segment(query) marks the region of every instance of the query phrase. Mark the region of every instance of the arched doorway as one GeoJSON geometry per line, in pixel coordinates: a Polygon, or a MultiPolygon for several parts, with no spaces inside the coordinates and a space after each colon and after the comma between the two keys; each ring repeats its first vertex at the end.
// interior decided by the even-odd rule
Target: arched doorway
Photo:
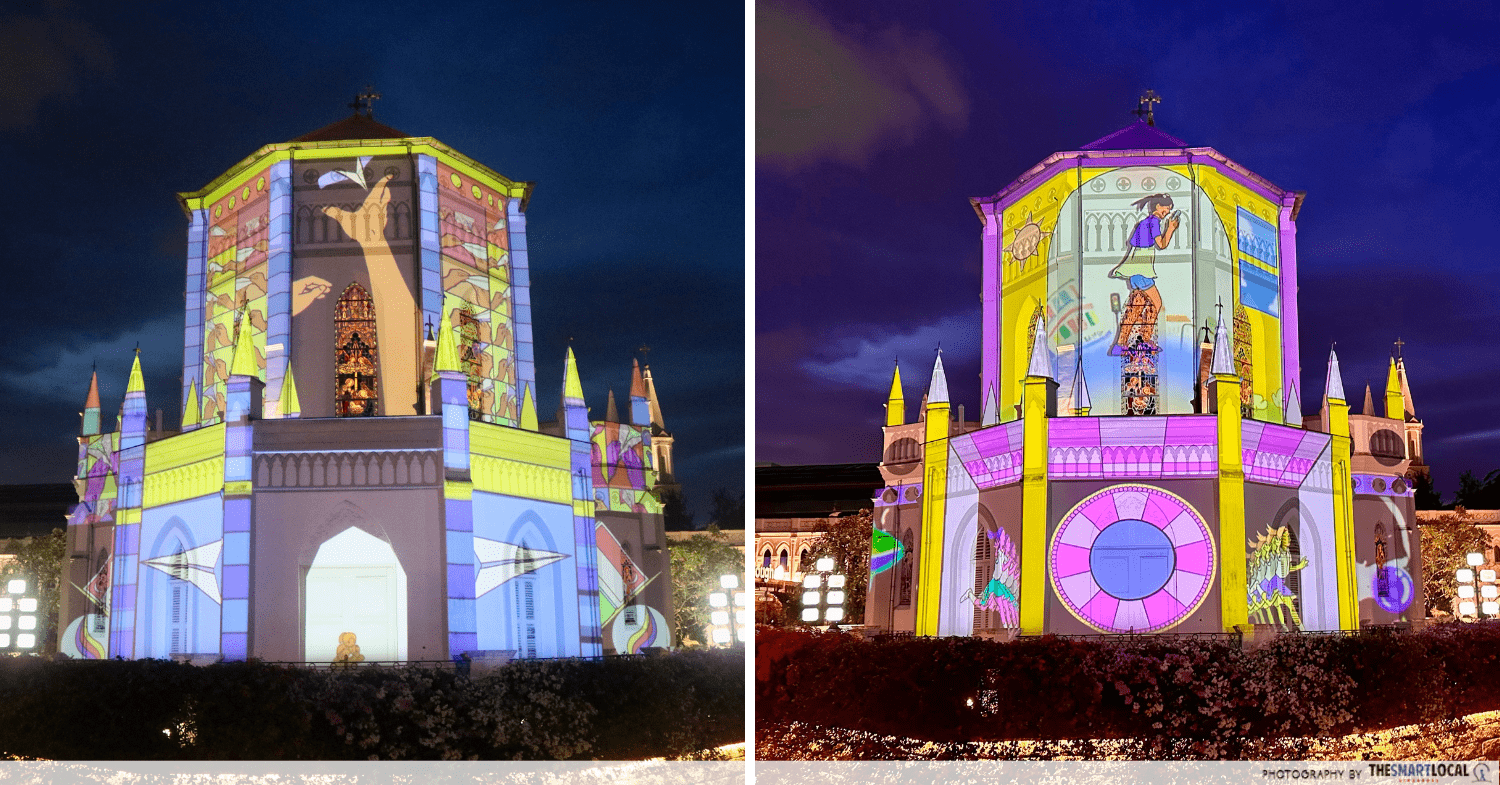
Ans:
{"type": "Polygon", "coordinates": [[[306,577],[304,612],[305,626],[304,657],[307,662],[330,662],[336,657],[341,633],[354,632],[360,651],[366,661],[403,661],[407,659],[407,597],[406,576],[390,544],[356,527],[351,527],[321,544],[306,577]]]}

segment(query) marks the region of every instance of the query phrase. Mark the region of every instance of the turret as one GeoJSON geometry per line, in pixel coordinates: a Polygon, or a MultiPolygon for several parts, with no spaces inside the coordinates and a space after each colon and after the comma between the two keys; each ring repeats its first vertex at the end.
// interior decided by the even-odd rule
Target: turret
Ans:
{"type": "Polygon", "coordinates": [[[646,384],[641,372],[639,361],[633,359],[630,392],[630,423],[639,426],[649,425],[652,421],[651,413],[646,384]]]}
{"type": "Polygon", "coordinates": [[[100,431],[101,408],[98,388],[97,371],[91,375],[91,381],[87,395],[84,409],[81,415],[81,435],[86,436],[98,435],[100,431]]]}
{"type": "Polygon", "coordinates": [[[886,411],[885,426],[891,426],[904,425],[904,395],[901,383],[899,369],[899,362],[894,369],[890,389],[885,407],[886,411]]]}
{"type": "Polygon", "coordinates": [[[1071,394],[1073,414],[1077,416],[1087,416],[1092,406],[1082,363],[1081,355],[1077,361],[1071,394]]]}

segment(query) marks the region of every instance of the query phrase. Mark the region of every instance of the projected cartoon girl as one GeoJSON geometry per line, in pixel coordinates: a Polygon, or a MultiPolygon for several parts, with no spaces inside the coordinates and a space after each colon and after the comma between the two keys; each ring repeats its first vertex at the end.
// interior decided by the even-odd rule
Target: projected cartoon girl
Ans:
{"type": "Polygon", "coordinates": [[[1144,210],[1149,214],[1137,223],[1129,239],[1125,257],[1109,273],[1110,277],[1126,280],[1131,290],[1126,315],[1121,322],[1111,354],[1140,342],[1154,343],[1156,316],[1162,308],[1161,296],[1156,287],[1155,255],[1157,250],[1165,249],[1179,225],[1179,219],[1175,216],[1165,221],[1173,206],[1173,199],[1165,193],[1148,195],[1132,204],[1137,211],[1144,210]]]}

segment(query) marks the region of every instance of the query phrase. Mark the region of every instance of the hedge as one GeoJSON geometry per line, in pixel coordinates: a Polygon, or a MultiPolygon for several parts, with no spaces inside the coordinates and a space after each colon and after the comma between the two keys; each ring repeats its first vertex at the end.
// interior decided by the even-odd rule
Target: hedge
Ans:
{"type": "Polygon", "coordinates": [[[659,656],[589,660],[519,661],[468,679],[448,669],[413,667],[318,670],[255,662],[223,663],[200,667],[163,660],[54,662],[37,657],[0,657],[0,754],[62,760],[345,760],[580,759],[621,760],[678,756],[744,739],[744,651],[673,652],[659,656]]]}
{"type": "Polygon", "coordinates": [[[869,642],[850,635],[760,628],[757,632],[756,712],[758,724],[795,722],[940,742],[1027,740],[1130,739],[1141,758],[1228,758],[1267,754],[1269,741],[1347,734],[1439,720],[1500,707],[1500,622],[1434,625],[1417,632],[1384,629],[1345,635],[1280,635],[1249,649],[1232,640],[1136,636],[1098,639],[1030,638],[1004,643],[972,638],[916,638],[869,642]]]}

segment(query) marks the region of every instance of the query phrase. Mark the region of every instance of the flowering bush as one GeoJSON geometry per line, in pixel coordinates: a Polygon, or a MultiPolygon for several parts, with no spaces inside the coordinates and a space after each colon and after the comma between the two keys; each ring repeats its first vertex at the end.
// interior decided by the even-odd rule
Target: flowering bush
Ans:
{"type": "Polygon", "coordinates": [[[796,722],[941,742],[1024,740],[1126,740],[1134,756],[1153,759],[1267,757],[1296,757],[1300,738],[1352,733],[1437,720],[1500,707],[1500,623],[1438,625],[1416,632],[1381,630],[1345,635],[1282,635],[1249,650],[1232,641],[1143,636],[1096,640],[1063,639],[1052,636],[1000,643],[971,638],[924,638],[871,642],[850,636],[760,628],[757,632],[756,710],[758,723],[796,722]]]}
{"type": "Polygon", "coordinates": [[[0,753],[63,760],[201,759],[300,760],[628,759],[680,755],[743,739],[743,652],[714,651],[598,661],[519,661],[470,679],[445,669],[409,668],[300,669],[254,662],[224,663],[201,668],[160,660],[81,662],[53,662],[34,657],[0,658],[0,753]]]}

